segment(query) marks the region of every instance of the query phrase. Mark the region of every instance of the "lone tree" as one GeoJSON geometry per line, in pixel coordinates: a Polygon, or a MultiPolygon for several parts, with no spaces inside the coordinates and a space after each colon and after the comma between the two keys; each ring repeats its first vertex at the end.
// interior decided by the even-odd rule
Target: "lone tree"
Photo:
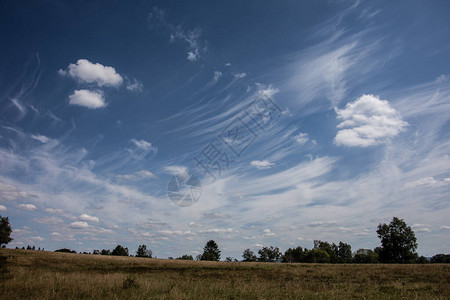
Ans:
{"type": "Polygon", "coordinates": [[[385,224],[379,224],[377,232],[378,236],[381,240],[381,248],[379,252],[379,258],[381,262],[388,263],[413,263],[417,256],[415,251],[417,248],[417,240],[413,230],[403,220],[393,216],[393,218],[389,225],[385,224]]]}
{"type": "Polygon", "coordinates": [[[12,241],[13,240],[10,236],[11,232],[12,232],[11,225],[10,225],[8,217],[2,217],[0,214],[0,246],[5,245],[12,241]]]}
{"type": "Polygon", "coordinates": [[[204,251],[201,257],[201,260],[214,261],[219,261],[221,252],[217,244],[214,240],[209,240],[206,244],[204,248],[204,251]]]}
{"type": "Polygon", "coordinates": [[[138,249],[136,252],[136,257],[143,257],[152,258],[152,250],[148,249],[148,251],[146,245],[140,245],[139,244],[138,249]]]}

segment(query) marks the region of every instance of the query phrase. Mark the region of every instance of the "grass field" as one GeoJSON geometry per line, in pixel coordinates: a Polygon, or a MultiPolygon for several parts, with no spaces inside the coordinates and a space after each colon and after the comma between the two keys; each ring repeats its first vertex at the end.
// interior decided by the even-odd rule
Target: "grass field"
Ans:
{"type": "Polygon", "coordinates": [[[364,265],[298,264],[217,262],[186,261],[123,257],[117,257],[21,250],[1,249],[0,255],[7,258],[6,269],[1,270],[0,285],[0,299],[64,299],[81,298],[104,299],[290,299],[363,298],[376,299],[450,299],[450,265],[433,264],[421,265],[364,265]]]}

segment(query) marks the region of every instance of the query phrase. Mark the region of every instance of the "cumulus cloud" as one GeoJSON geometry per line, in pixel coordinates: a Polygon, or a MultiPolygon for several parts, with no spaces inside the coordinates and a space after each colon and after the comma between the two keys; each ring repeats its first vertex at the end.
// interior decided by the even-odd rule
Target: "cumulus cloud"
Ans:
{"type": "Polygon", "coordinates": [[[37,210],[37,207],[33,204],[20,204],[16,206],[17,208],[30,211],[37,210]]]}
{"type": "Polygon", "coordinates": [[[389,105],[388,101],[382,100],[378,97],[373,95],[366,95],[364,94],[354,102],[348,103],[345,108],[341,110],[336,108],[337,118],[343,121],[336,127],[340,129],[337,133],[335,140],[336,145],[341,145],[353,147],[366,147],[376,145],[385,142],[390,138],[397,136],[409,124],[402,120],[398,112],[389,105]]]}
{"type": "Polygon", "coordinates": [[[79,217],[81,221],[94,222],[99,222],[99,218],[95,216],[91,216],[87,214],[81,214],[79,217]]]}
{"type": "Polygon", "coordinates": [[[117,87],[121,85],[123,81],[122,76],[116,72],[115,68],[109,66],[105,66],[99,63],[92,63],[86,59],[79,59],[76,64],[70,64],[66,70],[59,70],[59,73],[62,75],[68,76],[83,83],[96,83],[99,87],[106,86],[112,86],[117,87]]]}
{"type": "Polygon", "coordinates": [[[69,224],[69,228],[76,229],[85,229],[89,227],[88,223],[87,223],[83,221],[76,221],[78,222],[73,222],[69,224]]]}
{"type": "Polygon", "coordinates": [[[105,100],[102,93],[100,92],[87,90],[83,89],[84,90],[75,90],[73,94],[69,96],[69,103],[73,105],[77,105],[86,107],[92,109],[101,108],[106,106],[105,100]]]}
{"type": "Polygon", "coordinates": [[[0,201],[13,201],[17,199],[30,197],[31,195],[25,192],[18,190],[15,186],[7,184],[1,183],[0,181],[0,201]]]}
{"type": "Polygon", "coordinates": [[[450,226],[444,225],[440,227],[440,230],[450,230],[450,226]]]}
{"type": "Polygon", "coordinates": [[[250,165],[254,166],[258,169],[266,169],[270,168],[275,165],[274,163],[270,162],[267,160],[261,160],[263,161],[257,160],[253,160],[255,161],[251,161],[250,165]]]}
{"type": "Polygon", "coordinates": [[[5,206],[1,205],[0,206],[0,211],[6,211],[7,209],[5,206]]]}
{"type": "Polygon", "coordinates": [[[309,135],[306,133],[301,133],[300,131],[300,133],[293,137],[293,138],[298,144],[302,145],[308,142],[309,140],[309,135]]]}

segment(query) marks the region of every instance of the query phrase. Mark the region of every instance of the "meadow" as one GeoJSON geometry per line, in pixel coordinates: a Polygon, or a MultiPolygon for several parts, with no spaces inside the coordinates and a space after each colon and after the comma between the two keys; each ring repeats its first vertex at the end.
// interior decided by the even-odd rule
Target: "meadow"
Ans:
{"type": "Polygon", "coordinates": [[[327,299],[331,298],[380,299],[450,299],[450,264],[397,265],[377,264],[370,265],[354,264],[301,264],[222,262],[189,261],[61,253],[24,250],[0,249],[0,256],[6,257],[6,267],[0,269],[0,299],[71,299],[75,298],[92,299],[327,299]]]}

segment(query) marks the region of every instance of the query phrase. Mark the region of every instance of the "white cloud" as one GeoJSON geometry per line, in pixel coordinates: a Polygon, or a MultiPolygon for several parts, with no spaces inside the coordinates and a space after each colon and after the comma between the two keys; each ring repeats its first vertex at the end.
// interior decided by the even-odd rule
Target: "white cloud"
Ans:
{"type": "Polygon", "coordinates": [[[300,133],[293,137],[293,138],[298,144],[302,145],[309,141],[309,137],[307,133],[301,133],[300,131],[300,133]]]}
{"type": "Polygon", "coordinates": [[[139,149],[143,150],[148,151],[152,149],[152,145],[151,143],[146,141],[142,139],[141,140],[131,139],[131,142],[135,144],[139,149]]]}
{"type": "Polygon", "coordinates": [[[6,211],[7,209],[5,206],[1,205],[0,206],[0,211],[6,211]]]}
{"type": "Polygon", "coordinates": [[[412,227],[415,232],[431,232],[431,225],[425,224],[416,224],[418,223],[414,224],[413,223],[412,227]]]}
{"type": "Polygon", "coordinates": [[[106,106],[105,100],[101,92],[92,91],[82,89],[84,90],[75,90],[73,94],[69,96],[69,103],[73,105],[77,105],[86,107],[92,109],[100,108],[106,106]]]}
{"type": "Polygon", "coordinates": [[[440,227],[440,230],[450,230],[450,226],[444,225],[440,227]]]}
{"type": "Polygon", "coordinates": [[[79,215],[81,216],[79,217],[81,221],[94,222],[99,222],[99,218],[95,216],[91,216],[87,214],[81,214],[83,215],[79,215]]]}
{"type": "Polygon", "coordinates": [[[233,76],[237,79],[243,78],[247,76],[248,75],[244,72],[240,73],[233,73],[233,76]]]}
{"type": "Polygon", "coordinates": [[[20,204],[16,206],[18,207],[17,208],[30,211],[37,210],[37,207],[33,204],[20,204]]]}
{"type": "Polygon", "coordinates": [[[209,229],[198,231],[199,234],[218,233],[231,233],[235,231],[231,228],[211,228],[213,229],[209,229]]]}
{"type": "Polygon", "coordinates": [[[50,140],[49,138],[43,135],[31,135],[31,139],[32,138],[36,140],[42,142],[40,143],[44,143],[44,144],[49,142],[50,140]]]}
{"type": "Polygon", "coordinates": [[[443,74],[436,78],[436,82],[438,83],[442,83],[448,80],[448,77],[447,76],[443,74]]]}
{"type": "Polygon", "coordinates": [[[75,222],[72,222],[69,226],[69,228],[76,229],[85,229],[89,227],[88,223],[87,223],[83,221],[79,221],[75,222]]]}
{"type": "Polygon", "coordinates": [[[273,236],[277,235],[276,234],[272,232],[268,227],[267,229],[265,229],[263,230],[264,234],[264,236],[268,237],[273,236]]]}
{"type": "Polygon", "coordinates": [[[61,236],[61,233],[55,232],[50,233],[51,236],[53,236],[57,237],[61,236]]]}
{"type": "Polygon", "coordinates": [[[411,188],[421,187],[430,188],[443,186],[448,184],[447,178],[441,181],[439,181],[432,177],[424,177],[412,182],[407,183],[404,187],[411,188]]]}
{"type": "Polygon", "coordinates": [[[222,76],[222,72],[218,71],[215,71],[214,73],[213,80],[216,81],[222,76]]]}
{"type": "Polygon", "coordinates": [[[46,208],[45,211],[49,213],[56,214],[64,214],[64,210],[60,209],[46,208]]]}
{"type": "Polygon", "coordinates": [[[41,241],[45,240],[45,239],[39,236],[36,236],[29,238],[33,240],[41,241]]]}
{"type": "Polygon", "coordinates": [[[126,87],[127,90],[135,92],[141,92],[143,89],[143,84],[139,81],[136,78],[135,80],[134,78],[133,83],[129,82],[126,87]]]}
{"type": "Polygon", "coordinates": [[[61,218],[55,217],[49,216],[51,217],[34,218],[33,221],[34,221],[41,224],[58,224],[63,223],[63,220],[61,218]]]}
{"type": "Polygon", "coordinates": [[[184,166],[180,166],[175,165],[171,166],[165,166],[163,169],[165,172],[171,175],[183,175],[187,174],[188,169],[184,166]]]}
{"type": "Polygon", "coordinates": [[[147,170],[143,170],[130,174],[116,175],[116,178],[128,180],[132,179],[141,178],[157,178],[153,173],[147,170]]]}
{"type": "Polygon", "coordinates": [[[341,110],[336,108],[337,118],[343,121],[337,127],[339,130],[335,138],[335,142],[337,145],[366,147],[376,145],[384,142],[393,137],[397,136],[408,124],[402,120],[398,112],[389,105],[388,101],[382,100],[376,96],[364,94],[354,102],[348,103],[345,108],[341,110]]]}
{"type": "Polygon", "coordinates": [[[14,186],[13,185],[5,184],[0,182],[0,201],[13,201],[17,199],[30,197],[30,194],[27,193],[19,190],[14,186]]]}
{"type": "Polygon", "coordinates": [[[86,59],[79,59],[76,64],[69,64],[67,71],[61,70],[58,72],[62,75],[67,75],[83,83],[96,83],[99,87],[106,86],[113,86],[117,87],[121,85],[123,81],[123,77],[116,72],[115,68],[108,66],[104,66],[98,63],[92,63],[86,59]]]}
{"type": "Polygon", "coordinates": [[[274,163],[267,161],[269,160],[263,160],[261,161],[257,160],[253,160],[255,161],[251,161],[250,165],[254,166],[258,169],[266,169],[270,168],[275,165],[274,163]]]}
{"type": "Polygon", "coordinates": [[[255,247],[264,247],[263,244],[254,244],[256,245],[252,245],[255,247]]]}

